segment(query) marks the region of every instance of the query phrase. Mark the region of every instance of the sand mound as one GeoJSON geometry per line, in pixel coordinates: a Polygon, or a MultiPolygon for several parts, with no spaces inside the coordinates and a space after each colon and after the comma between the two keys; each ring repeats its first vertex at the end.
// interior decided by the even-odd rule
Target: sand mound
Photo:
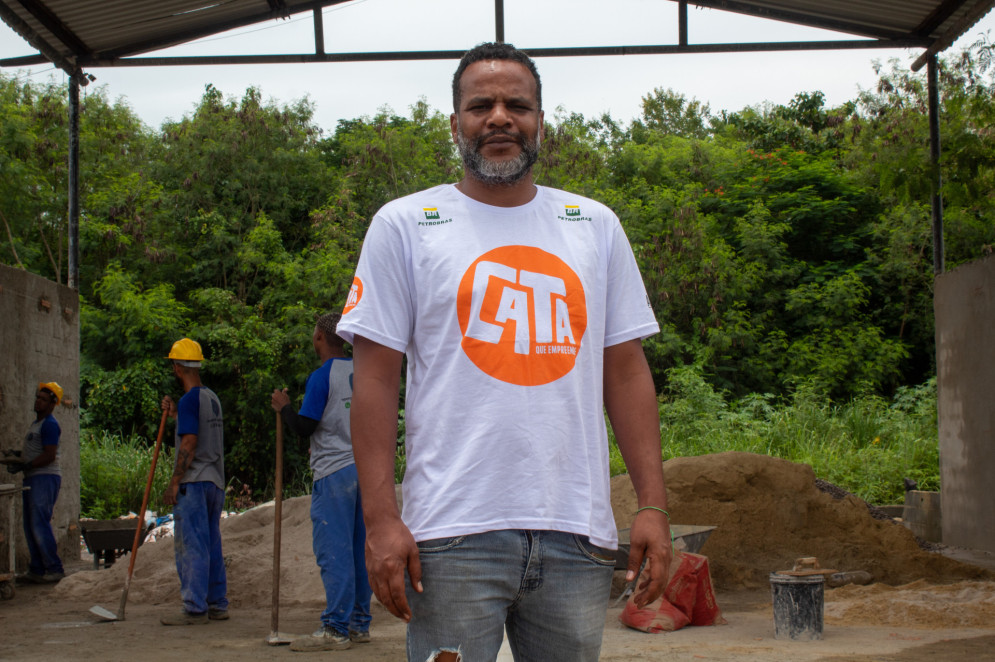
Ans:
{"type": "MultiPolygon", "coordinates": [[[[920,549],[910,531],[901,525],[872,518],[865,502],[851,495],[838,500],[818,489],[811,466],[739,451],[711,455],[672,459],[663,464],[668,489],[669,509],[674,523],[717,526],[700,552],[708,556],[714,582],[719,589],[759,588],[769,586],[768,573],[792,567],[796,558],[816,556],[823,567],[841,570],[867,570],[875,581],[897,586],[921,579],[937,583],[969,579],[995,580],[993,573],[920,549]]],[[[628,476],[616,476],[612,482],[612,501],[618,527],[628,527],[636,507],[635,495],[628,476]]]]}
{"type": "Polygon", "coordinates": [[[868,586],[847,586],[826,592],[825,621],[831,624],[855,624],[902,627],[947,628],[990,628],[995,620],[995,585],[989,582],[962,582],[946,585],[936,585],[921,580],[898,588],[879,583],[868,586]]]}
{"type": "MultiPolygon", "coordinates": [[[[269,502],[236,516],[222,519],[221,529],[228,582],[228,596],[232,606],[269,604],[272,597],[273,525],[273,502],[269,502]]],[[[312,549],[309,495],[286,500],[282,504],[280,594],[282,606],[302,605],[322,609],[325,604],[324,591],[312,549]]],[[[139,550],[128,598],[129,603],[144,604],[158,604],[180,601],[179,582],[175,567],[172,537],[145,544],[139,550]]],[[[124,557],[107,570],[79,572],[64,579],[52,590],[55,598],[75,599],[89,597],[93,602],[116,612],[127,573],[128,558],[124,557]]]]}
{"type": "MultiPolygon", "coordinates": [[[[870,571],[876,581],[896,586],[920,580],[937,583],[995,579],[995,574],[919,549],[910,531],[899,525],[872,518],[864,502],[850,495],[839,500],[818,489],[810,466],[747,453],[724,453],[706,456],[674,459],[663,463],[674,523],[718,526],[701,551],[708,556],[715,585],[720,589],[767,588],[769,572],[791,567],[797,557],[817,556],[824,568],[870,571]]],[[[228,570],[229,599],[234,607],[268,605],[272,596],[273,502],[221,521],[223,544],[228,570]]],[[[283,502],[282,539],[281,604],[321,609],[324,605],[323,589],[311,546],[310,497],[298,497],[283,502]]],[[[129,594],[129,604],[179,603],[179,584],[175,570],[172,538],[141,546],[129,594]]],[[[827,605],[827,618],[886,621],[902,602],[925,602],[917,592],[927,590],[922,584],[896,589],[881,585],[836,589],[827,605]]],[[[83,599],[116,611],[127,570],[127,556],[108,570],[79,572],[64,579],[52,590],[55,599],[83,599]]],[[[972,582],[944,594],[935,604],[951,606],[958,600],[974,601],[979,609],[957,617],[971,623],[984,618],[990,624],[995,611],[992,585],[972,582]],[[969,597],[985,593],[982,602],[969,597]]],[[[627,528],[636,509],[635,495],[627,475],[612,480],[612,499],[618,527],[627,528]]],[[[924,619],[938,617],[932,611],[924,619]]]]}

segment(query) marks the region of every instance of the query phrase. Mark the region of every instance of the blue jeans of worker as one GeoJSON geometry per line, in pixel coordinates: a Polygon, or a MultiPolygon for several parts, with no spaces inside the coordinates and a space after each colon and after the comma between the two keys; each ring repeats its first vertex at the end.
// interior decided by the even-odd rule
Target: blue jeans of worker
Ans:
{"type": "Polygon", "coordinates": [[[370,606],[372,593],[365,566],[365,532],[356,466],[350,465],[314,482],[311,503],[311,517],[313,528],[313,548],[325,590],[326,607],[321,616],[321,623],[341,633],[368,631],[371,619],[370,606]]]}
{"type": "Polygon", "coordinates": [[[181,483],[173,511],[174,521],[174,552],[181,588],[181,595],[185,611],[192,614],[204,613],[210,608],[224,610],[228,607],[226,574],[220,532],[220,518],[224,503],[224,492],[211,481],[181,483]]]}
{"type": "Polygon", "coordinates": [[[31,489],[22,492],[22,509],[23,523],[29,554],[29,570],[32,574],[39,575],[64,572],[63,566],[57,552],[57,545],[51,524],[52,515],[61,485],[61,476],[53,474],[41,474],[23,478],[23,486],[31,489]]]}
{"type": "Polygon", "coordinates": [[[499,530],[486,533],[418,542],[424,591],[416,594],[407,581],[407,597],[413,614],[407,630],[407,659],[411,662],[431,660],[442,651],[458,652],[464,662],[489,662],[495,660],[501,646],[505,628],[514,659],[519,662],[595,662],[599,656],[614,565],[614,552],[592,545],[585,536],[552,531],[499,530]]]}

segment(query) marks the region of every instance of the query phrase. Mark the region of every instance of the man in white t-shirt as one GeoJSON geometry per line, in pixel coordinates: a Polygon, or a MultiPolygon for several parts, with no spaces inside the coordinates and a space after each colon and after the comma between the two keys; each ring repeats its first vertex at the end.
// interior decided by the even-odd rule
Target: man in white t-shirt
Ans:
{"type": "Polygon", "coordinates": [[[464,162],[465,176],[456,185],[443,185],[388,203],[371,222],[338,333],[354,345],[355,377],[351,426],[367,531],[367,565],[376,597],[395,615],[408,622],[408,660],[494,660],[505,631],[516,660],[592,661],[598,658],[618,539],[610,504],[608,444],[603,412],[607,411],[637,494],[639,508],[632,523],[628,579],[648,560],[635,600],[642,607],[665,589],[671,552],[656,395],[640,340],[658,331],[632,251],[616,216],[600,202],[534,184],[531,173],[543,134],[540,79],[531,58],[508,44],[481,44],[465,54],[454,76],[451,130],[464,162]],[[403,485],[403,515],[397,511],[393,476],[400,369],[407,355],[405,415],[407,464],[403,485]]]}

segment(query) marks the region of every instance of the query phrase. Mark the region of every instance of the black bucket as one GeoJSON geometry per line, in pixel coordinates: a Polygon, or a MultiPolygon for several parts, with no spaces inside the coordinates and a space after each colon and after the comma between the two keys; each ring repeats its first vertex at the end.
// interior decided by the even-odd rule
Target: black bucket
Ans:
{"type": "Polygon", "coordinates": [[[770,580],[773,606],[775,639],[787,639],[801,641],[821,640],[823,632],[824,596],[824,576],[820,574],[797,576],[770,573],[770,580]]]}

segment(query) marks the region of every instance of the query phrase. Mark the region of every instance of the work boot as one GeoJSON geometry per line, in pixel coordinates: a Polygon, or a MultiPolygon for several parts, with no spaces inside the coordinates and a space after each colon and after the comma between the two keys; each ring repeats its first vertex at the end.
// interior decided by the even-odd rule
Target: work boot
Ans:
{"type": "Polygon", "coordinates": [[[210,620],[207,612],[196,614],[187,612],[186,610],[182,610],[175,614],[161,617],[160,621],[162,625],[171,626],[177,626],[201,624],[207,624],[210,620]]]}
{"type": "Polygon", "coordinates": [[[208,618],[211,620],[229,620],[229,613],[227,609],[222,609],[210,607],[208,611],[208,618]]]}
{"type": "Polygon", "coordinates": [[[65,576],[64,572],[60,572],[48,573],[46,572],[40,579],[38,583],[57,583],[62,580],[65,576]]]}
{"type": "Polygon", "coordinates": [[[348,649],[351,645],[350,637],[337,631],[333,628],[329,626],[323,626],[310,635],[296,639],[290,643],[290,650],[300,652],[326,651],[333,650],[343,650],[348,649]]]}
{"type": "Polygon", "coordinates": [[[17,577],[17,582],[21,584],[39,584],[44,583],[44,575],[35,573],[31,571],[29,571],[17,577]]]}
{"type": "Polygon", "coordinates": [[[370,631],[352,631],[352,629],[349,633],[349,640],[353,643],[359,644],[362,643],[369,643],[371,640],[370,631]]]}

